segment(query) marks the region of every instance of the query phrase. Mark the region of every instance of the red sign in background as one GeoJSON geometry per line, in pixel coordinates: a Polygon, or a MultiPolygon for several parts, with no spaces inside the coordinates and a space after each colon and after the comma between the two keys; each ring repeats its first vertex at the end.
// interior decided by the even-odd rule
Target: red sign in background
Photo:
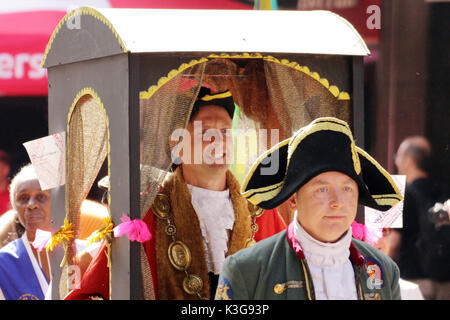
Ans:
{"type": "MultiPolygon", "coordinates": [[[[54,1],[40,1],[40,9],[33,11],[24,11],[14,10],[19,6],[24,7],[23,0],[16,0],[8,4],[0,4],[0,96],[46,96],[48,91],[47,84],[47,74],[45,69],[39,68],[48,41],[54,29],[60,20],[70,8],[64,8],[60,1],[56,6],[54,1]]],[[[368,8],[373,5],[380,7],[381,0],[298,0],[297,9],[318,10],[316,9],[330,10],[340,15],[349,21],[357,30],[368,44],[379,43],[379,29],[370,29],[367,25],[367,21],[373,13],[368,13],[368,8]]],[[[253,9],[253,5],[249,2],[245,3],[237,0],[171,0],[103,0],[109,7],[124,8],[161,8],[184,9],[253,9]]],[[[73,0],[74,5],[78,1],[73,0]]]]}
{"type": "MultiPolygon", "coordinates": [[[[31,1],[15,0],[7,4],[2,2],[0,6],[0,96],[46,96],[48,92],[46,70],[40,67],[47,43],[58,23],[70,9],[69,4],[73,6],[77,4],[77,1],[39,1],[38,9],[27,8],[27,3],[34,5],[31,1]]],[[[123,8],[155,8],[190,9],[253,9],[252,5],[233,0],[171,0],[105,0],[96,2],[108,7],[123,8]]]]}

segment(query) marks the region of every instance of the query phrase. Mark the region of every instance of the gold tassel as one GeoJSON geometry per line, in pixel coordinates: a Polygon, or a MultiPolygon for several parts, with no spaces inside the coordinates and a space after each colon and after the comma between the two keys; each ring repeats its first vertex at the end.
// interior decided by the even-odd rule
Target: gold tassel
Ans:
{"type": "Polygon", "coordinates": [[[51,238],[46,245],[46,250],[49,251],[53,251],[54,247],[67,242],[71,240],[74,236],[73,234],[72,223],[69,223],[66,218],[65,220],[64,218],[64,225],[54,233],[51,237],[51,238]]]}
{"type": "Polygon", "coordinates": [[[106,252],[107,260],[107,264],[109,275],[109,299],[111,299],[112,286],[111,285],[111,244],[107,239],[106,244],[106,248],[107,248],[106,252]]]}
{"type": "Polygon", "coordinates": [[[86,240],[88,245],[102,240],[106,238],[109,235],[113,233],[113,230],[114,226],[109,216],[108,218],[104,218],[104,220],[105,226],[93,232],[86,240]]]}

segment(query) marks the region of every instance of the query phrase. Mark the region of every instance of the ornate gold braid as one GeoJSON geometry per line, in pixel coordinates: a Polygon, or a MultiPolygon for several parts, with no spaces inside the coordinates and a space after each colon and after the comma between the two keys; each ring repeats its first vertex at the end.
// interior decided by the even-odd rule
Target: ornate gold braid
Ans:
{"type": "Polygon", "coordinates": [[[207,299],[201,295],[200,292],[203,287],[203,282],[200,276],[194,274],[190,274],[188,270],[191,264],[192,259],[190,250],[186,244],[176,238],[177,231],[176,226],[172,223],[173,217],[169,199],[167,195],[163,193],[158,193],[153,204],[153,211],[156,217],[166,221],[167,225],[164,232],[170,237],[172,241],[168,249],[168,259],[174,268],[185,273],[185,277],[182,284],[184,291],[190,295],[196,295],[202,300],[207,299]]]}
{"type": "Polygon", "coordinates": [[[249,202],[248,203],[248,207],[252,221],[251,224],[251,229],[252,233],[251,238],[247,241],[246,246],[246,248],[253,246],[256,242],[254,238],[256,233],[259,229],[259,228],[256,222],[256,218],[260,217],[264,213],[263,209],[256,206],[249,202]]]}
{"type": "MultiPolygon", "coordinates": [[[[185,273],[185,277],[183,281],[183,290],[190,295],[196,294],[200,299],[207,299],[201,296],[200,292],[203,287],[203,282],[200,276],[194,274],[190,274],[188,271],[192,260],[190,250],[186,244],[176,238],[177,231],[176,226],[172,223],[173,217],[169,197],[163,193],[158,193],[152,206],[153,212],[158,219],[165,220],[167,224],[164,232],[170,237],[172,241],[168,249],[168,259],[174,268],[185,273]]],[[[254,239],[255,235],[259,228],[256,222],[256,218],[260,217],[264,212],[264,210],[250,203],[248,203],[250,214],[252,219],[251,226],[252,233],[251,238],[246,242],[246,247],[252,247],[256,242],[254,239]]]]}

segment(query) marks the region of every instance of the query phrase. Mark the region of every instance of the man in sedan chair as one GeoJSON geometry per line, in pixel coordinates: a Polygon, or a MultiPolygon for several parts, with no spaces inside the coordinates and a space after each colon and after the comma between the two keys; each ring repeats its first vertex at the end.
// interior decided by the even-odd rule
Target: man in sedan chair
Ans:
{"type": "Polygon", "coordinates": [[[281,142],[259,157],[250,170],[242,185],[241,192],[250,202],[264,209],[273,208],[287,201],[295,213],[294,220],[286,230],[260,242],[251,248],[242,250],[226,259],[220,275],[216,299],[295,299],[299,300],[354,299],[400,299],[399,278],[399,268],[390,258],[373,247],[352,237],[351,223],[355,220],[358,203],[379,210],[386,211],[403,199],[399,190],[387,172],[368,154],[356,146],[350,129],[347,123],[338,119],[328,117],[317,119],[299,130],[290,138],[281,142]],[[277,160],[279,168],[275,174],[269,175],[264,171],[277,160]]]}
{"type": "MultiPolygon", "coordinates": [[[[276,209],[266,210],[262,213],[245,199],[240,193],[240,185],[229,169],[229,165],[226,161],[196,162],[189,158],[192,154],[181,158],[181,163],[165,181],[152,206],[143,219],[153,236],[151,240],[143,243],[151,274],[143,274],[151,279],[154,296],[149,298],[167,300],[178,299],[205,299],[214,298],[220,271],[226,256],[230,255],[255,242],[284,230],[286,226],[276,209]],[[250,210],[259,212],[253,221],[250,210]]],[[[193,107],[187,129],[191,138],[186,139],[195,151],[195,134],[205,135],[209,129],[222,134],[231,128],[234,111],[234,101],[230,91],[212,93],[207,87],[202,87],[193,107]],[[203,129],[196,133],[194,121],[200,122],[203,129]]],[[[65,299],[88,299],[95,297],[109,298],[109,274],[103,247],[94,259],[81,281],[80,288],[71,291],[65,299]]],[[[223,147],[222,154],[218,154],[214,151],[213,160],[222,160],[233,147],[232,143],[223,147]]],[[[200,150],[204,152],[211,144],[211,139],[201,138],[200,150]]],[[[109,181],[105,187],[109,189],[109,181]]]]}

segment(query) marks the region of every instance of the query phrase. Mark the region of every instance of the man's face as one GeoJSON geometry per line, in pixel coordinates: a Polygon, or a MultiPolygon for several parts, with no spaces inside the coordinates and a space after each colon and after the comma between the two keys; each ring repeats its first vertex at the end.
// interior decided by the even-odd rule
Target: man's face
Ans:
{"type": "Polygon", "coordinates": [[[391,229],[385,228],[383,230],[382,237],[374,244],[375,248],[389,256],[391,253],[391,249],[390,251],[391,245],[390,243],[391,241],[390,237],[391,233],[391,229]]]}
{"type": "Polygon", "coordinates": [[[51,202],[50,193],[48,190],[42,191],[38,180],[27,180],[19,183],[16,188],[14,199],[15,206],[21,223],[28,232],[34,232],[38,228],[44,230],[50,230],[51,226],[51,202]]]}
{"type": "Polygon", "coordinates": [[[320,241],[325,242],[335,242],[340,239],[349,228],[356,216],[359,192],[358,187],[356,182],[348,176],[339,172],[330,171],[318,175],[301,187],[290,201],[295,204],[298,212],[298,220],[301,225],[311,236],[320,241]]]}
{"type": "Polygon", "coordinates": [[[188,159],[183,155],[183,165],[188,165],[197,170],[200,170],[205,173],[209,172],[226,171],[229,167],[233,152],[233,145],[231,137],[231,129],[232,121],[225,109],[212,105],[210,106],[204,106],[200,108],[198,113],[189,123],[187,127],[191,139],[190,143],[191,149],[190,163],[186,163],[188,159]]]}
{"type": "Polygon", "coordinates": [[[408,161],[408,158],[405,153],[406,146],[405,144],[401,144],[399,147],[395,156],[395,164],[397,168],[399,174],[406,174],[406,169],[408,161]]]}

